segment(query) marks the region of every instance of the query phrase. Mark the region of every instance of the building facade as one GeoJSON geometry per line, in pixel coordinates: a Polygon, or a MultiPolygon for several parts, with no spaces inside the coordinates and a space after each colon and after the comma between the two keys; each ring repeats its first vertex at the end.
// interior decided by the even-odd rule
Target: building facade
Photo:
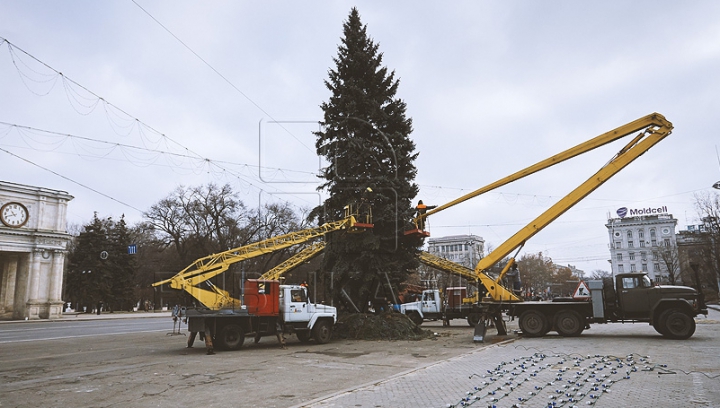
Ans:
{"type": "Polygon", "coordinates": [[[17,319],[57,318],[61,316],[63,304],[62,292],[64,261],[68,243],[72,237],[67,233],[66,222],[67,203],[74,198],[66,192],[0,181],[0,315],[17,319]]]}
{"type": "MultiPolygon", "coordinates": [[[[677,259],[677,245],[675,231],[678,220],[668,213],[666,207],[649,209],[635,210],[634,214],[643,214],[627,217],[627,209],[623,208],[618,211],[619,218],[609,218],[606,226],[608,230],[611,269],[613,274],[631,272],[647,272],[650,278],[656,282],[666,282],[668,275],[668,267],[673,268],[672,259],[677,259]]],[[[630,210],[629,214],[633,214],[633,210],[630,210]]]]}
{"type": "Polygon", "coordinates": [[[455,235],[429,239],[428,244],[428,252],[432,254],[452,261],[474,270],[476,265],[484,255],[484,239],[476,235],[455,235]]]}

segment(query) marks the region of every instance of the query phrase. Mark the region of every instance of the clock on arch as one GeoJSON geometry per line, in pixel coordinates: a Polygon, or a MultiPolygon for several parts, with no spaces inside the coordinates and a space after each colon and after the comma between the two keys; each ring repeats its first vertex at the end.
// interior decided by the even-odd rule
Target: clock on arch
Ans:
{"type": "Polygon", "coordinates": [[[29,213],[27,208],[23,204],[16,202],[9,202],[0,207],[0,222],[6,226],[12,228],[19,228],[25,225],[29,218],[29,213]]]}

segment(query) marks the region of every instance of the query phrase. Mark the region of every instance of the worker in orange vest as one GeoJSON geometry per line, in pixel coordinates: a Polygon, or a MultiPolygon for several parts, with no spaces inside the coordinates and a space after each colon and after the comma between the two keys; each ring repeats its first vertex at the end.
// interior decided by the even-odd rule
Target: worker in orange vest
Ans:
{"type": "Polygon", "coordinates": [[[425,230],[425,217],[422,216],[429,210],[436,208],[438,206],[428,206],[424,204],[422,200],[419,200],[418,204],[416,208],[417,214],[417,226],[419,230],[425,230]]]}

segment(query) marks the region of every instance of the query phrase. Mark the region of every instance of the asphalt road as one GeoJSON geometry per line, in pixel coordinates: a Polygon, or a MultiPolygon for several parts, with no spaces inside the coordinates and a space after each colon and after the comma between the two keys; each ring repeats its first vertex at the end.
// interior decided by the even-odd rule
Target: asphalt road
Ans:
{"type": "Polygon", "coordinates": [[[288,407],[424,365],[466,353],[480,347],[472,343],[472,331],[465,322],[456,321],[454,326],[445,329],[439,322],[426,323],[422,327],[438,332],[434,340],[410,341],[382,341],[336,340],[324,345],[300,343],[293,335],[288,338],[286,349],[281,349],[274,337],[265,337],[256,345],[248,338],[242,350],[207,356],[202,342],[197,341],[195,348],[185,349],[186,335],[171,335],[173,324],[171,319],[147,318],[145,322],[120,321],[54,322],[0,323],[0,407],[146,407],[209,406],[288,407]]]}
{"type": "Polygon", "coordinates": [[[172,328],[168,320],[153,318],[128,318],[126,319],[100,320],[89,320],[73,321],[69,319],[56,321],[27,322],[23,321],[15,322],[4,322],[0,327],[0,344],[11,343],[44,341],[68,339],[94,338],[103,336],[132,334],[136,333],[169,332],[172,328]]]}

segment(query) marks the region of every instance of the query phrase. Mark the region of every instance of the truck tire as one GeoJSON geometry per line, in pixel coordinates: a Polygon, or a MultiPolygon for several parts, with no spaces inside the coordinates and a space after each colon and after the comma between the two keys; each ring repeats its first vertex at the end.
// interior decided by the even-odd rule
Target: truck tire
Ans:
{"type": "Polygon", "coordinates": [[[543,337],[549,330],[549,325],[547,317],[541,312],[534,310],[527,310],[521,314],[519,318],[519,326],[525,337],[543,337]]]}
{"type": "Polygon", "coordinates": [[[418,312],[413,312],[415,311],[411,312],[407,315],[410,320],[418,326],[419,326],[423,323],[423,319],[418,312]]]}
{"type": "Polygon", "coordinates": [[[652,324],[653,328],[660,334],[664,336],[666,336],[665,331],[665,321],[662,319],[667,317],[664,312],[660,312],[658,318],[654,319],[653,323],[652,324]]]}
{"type": "Polygon", "coordinates": [[[467,322],[470,327],[475,327],[483,316],[479,313],[470,313],[467,318],[467,322]]]}
{"type": "Polygon", "coordinates": [[[555,316],[555,327],[558,333],[559,334],[564,337],[576,337],[580,335],[585,328],[585,323],[583,318],[576,310],[564,309],[558,312],[555,316]]]}
{"type": "Polygon", "coordinates": [[[219,347],[226,350],[237,350],[241,348],[244,342],[245,335],[244,331],[240,325],[234,324],[227,324],[222,327],[219,334],[216,339],[219,347]]]}
{"type": "Polygon", "coordinates": [[[325,320],[318,320],[312,330],[312,335],[315,341],[319,344],[324,344],[330,341],[332,333],[332,327],[329,321],[325,320]]]}
{"type": "Polygon", "coordinates": [[[310,341],[311,337],[311,332],[308,330],[305,330],[301,331],[297,331],[296,334],[298,338],[301,343],[307,343],[310,341]]]}
{"type": "Polygon", "coordinates": [[[673,339],[686,339],[690,337],[694,334],[696,328],[696,324],[693,317],[684,312],[677,309],[670,309],[660,314],[660,322],[662,329],[662,334],[666,337],[673,339]]]}

